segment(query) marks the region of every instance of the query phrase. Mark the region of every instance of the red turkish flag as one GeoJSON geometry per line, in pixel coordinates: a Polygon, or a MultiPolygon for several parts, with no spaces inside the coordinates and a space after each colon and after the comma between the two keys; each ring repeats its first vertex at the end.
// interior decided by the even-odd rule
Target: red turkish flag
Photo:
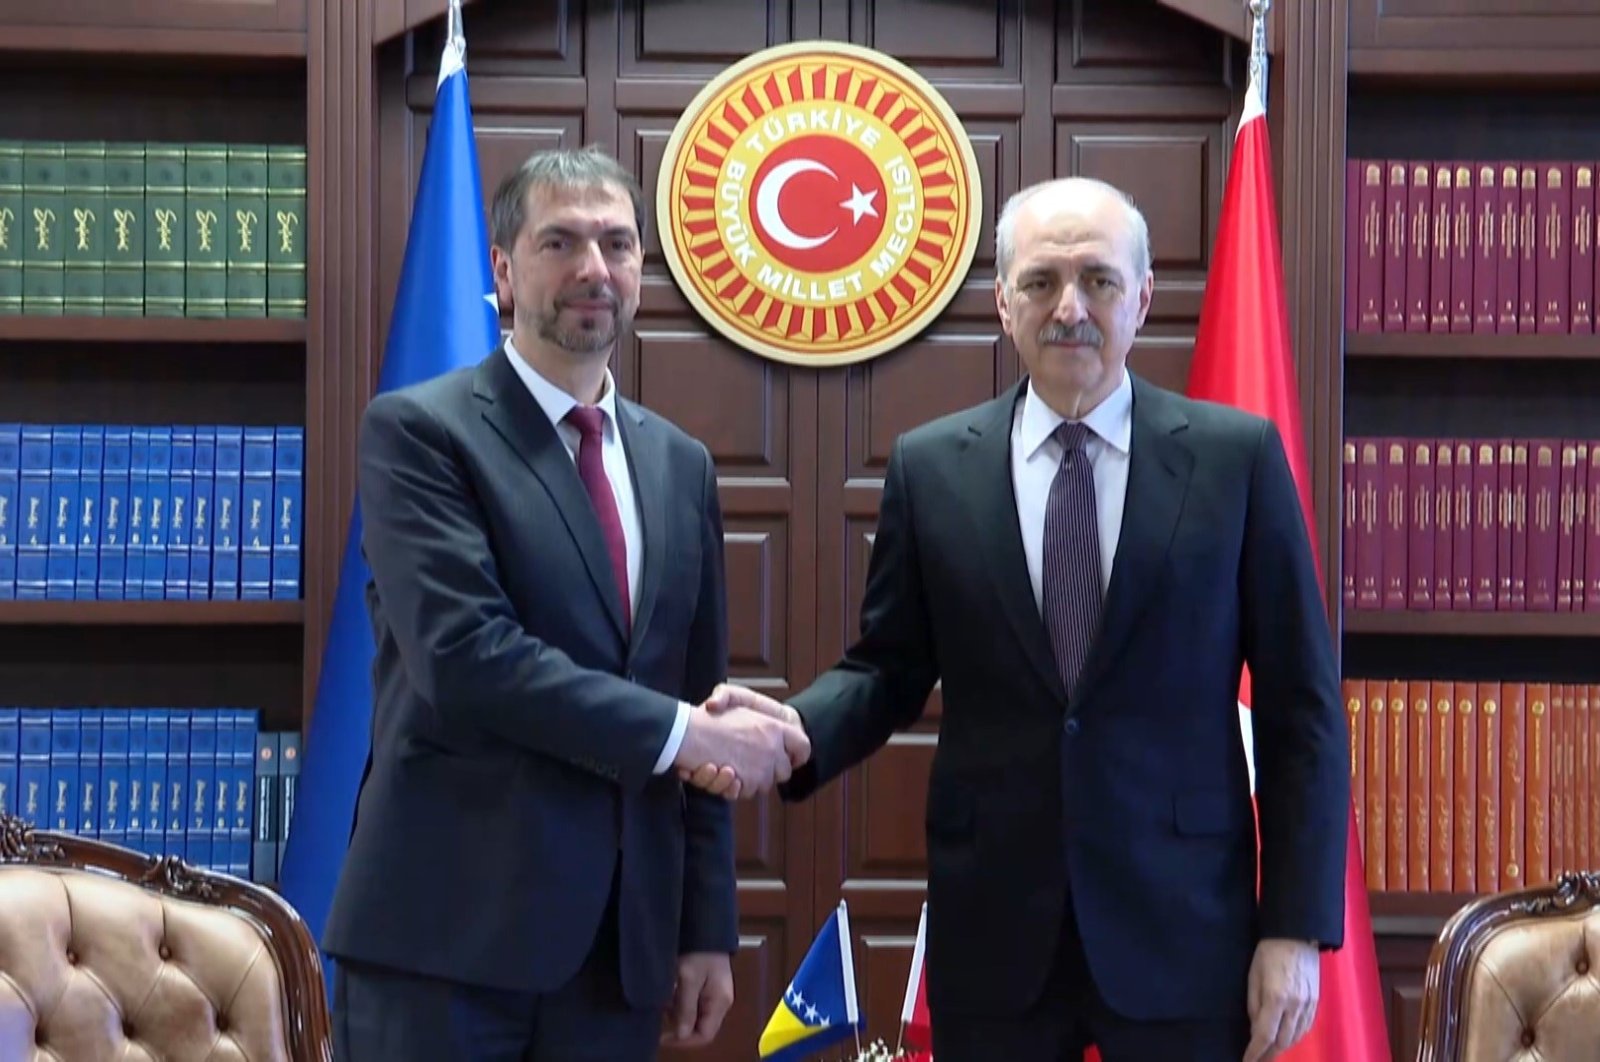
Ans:
{"type": "MultiPolygon", "coordinates": [[[[1252,79],[1237,134],[1199,325],[1189,382],[1189,396],[1228,404],[1271,419],[1282,437],[1315,554],[1317,541],[1280,256],[1268,128],[1260,86],[1252,79]]],[[[1304,1039],[1282,1058],[1288,1062],[1389,1062],[1391,1055],[1384,1018],[1362,857],[1352,806],[1349,818],[1343,949],[1322,954],[1320,1002],[1314,1024],[1304,1039]]],[[[1241,680],[1241,726],[1248,746],[1249,672],[1241,680]]]]}

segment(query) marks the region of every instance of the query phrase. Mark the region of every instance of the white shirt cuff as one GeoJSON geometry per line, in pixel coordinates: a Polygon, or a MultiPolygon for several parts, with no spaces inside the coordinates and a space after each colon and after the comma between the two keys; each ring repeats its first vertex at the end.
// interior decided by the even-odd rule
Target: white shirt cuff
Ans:
{"type": "Polygon", "coordinates": [[[674,724],[653,770],[654,774],[659,775],[664,773],[672,766],[682,742],[689,720],[689,713],[693,710],[690,705],[680,700],[674,724]]]}

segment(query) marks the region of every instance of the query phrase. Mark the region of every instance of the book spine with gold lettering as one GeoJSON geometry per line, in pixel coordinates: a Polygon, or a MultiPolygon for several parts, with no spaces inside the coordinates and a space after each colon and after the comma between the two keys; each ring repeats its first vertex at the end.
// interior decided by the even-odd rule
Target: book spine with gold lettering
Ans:
{"type": "Polygon", "coordinates": [[[103,316],[105,303],[105,237],[107,181],[105,163],[105,144],[101,142],[74,142],[66,144],[64,155],[65,194],[64,241],[64,312],[69,315],[103,316]]]}
{"type": "Polygon", "coordinates": [[[227,271],[226,294],[227,315],[231,317],[262,317],[266,314],[267,280],[266,238],[268,166],[267,148],[260,145],[229,145],[227,162],[227,271]]]}
{"type": "Polygon", "coordinates": [[[306,213],[307,159],[305,146],[273,145],[268,148],[267,208],[269,235],[267,246],[267,316],[303,318],[307,313],[306,270],[307,266],[306,213]]]}
{"type": "Polygon", "coordinates": [[[58,316],[64,314],[64,255],[63,251],[64,177],[64,144],[60,142],[30,142],[24,146],[23,197],[25,232],[23,248],[23,310],[24,314],[58,316]]]}
{"type": "Polygon", "coordinates": [[[0,141],[0,315],[17,315],[23,312],[22,286],[23,280],[23,240],[25,235],[23,193],[23,143],[16,141],[0,141]]]}
{"type": "Polygon", "coordinates": [[[226,225],[228,157],[227,146],[219,144],[194,144],[186,148],[186,201],[188,225],[185,266],[185,315],[191,317],[222,317],[227,315],[227,229],[226,225]]]}
{"type": "Polygon", "coordinates": [[[187,234],[185,151],[183,145],[152,143],[146,145],[145,234],[145,316],[185,316],[185,271],[184,262],[187,234]]]}
{"type": "Polygon", "coordinates": [[[105,299],[105,315],[110,316],[143,316],[145,296],[145,147],[143,143],[115,142],[107,145],[106,156],[105,299]]]}

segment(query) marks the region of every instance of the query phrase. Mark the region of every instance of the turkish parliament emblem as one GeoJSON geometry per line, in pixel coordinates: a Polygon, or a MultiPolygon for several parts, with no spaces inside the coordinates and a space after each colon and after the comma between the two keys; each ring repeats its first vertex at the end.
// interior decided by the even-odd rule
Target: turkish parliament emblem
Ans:
{"type": "Polygon", "coordinates": [[[667,145],[657,184],[657,218],[665,258],[680,288],[706,322],[737,344],[776,361],[819,366],[858,362],[891,350],[911,339],[944,309],[964,280],[977,244],[982,198],[978,172],[966,133],[945,100],[915,72],[882,53],[840,42],[810,41],[764,49],[729,68],[702,90],[680,118],[667,145]]]}

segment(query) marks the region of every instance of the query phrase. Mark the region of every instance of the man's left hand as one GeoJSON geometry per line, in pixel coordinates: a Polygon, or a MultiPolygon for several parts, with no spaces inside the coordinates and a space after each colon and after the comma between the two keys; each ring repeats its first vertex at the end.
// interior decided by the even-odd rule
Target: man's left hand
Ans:
{"type": "Polygon", "coordinates": [[[730,956],[723,953],[691,953],[679,957],[674,999],[666,1016],[667,1028],[662,1037],[662,1045],[689,1048],[707,1046],[715,1037],[734,1000],[734,990],[730,956]]]}
{"type": "Polygon", "coordinates": [[[1248,1007],[1252,1036],[1242,1062],[1270,1062],[1294,1045],[1309,1031],[1316,1012],[1320,988],[1320,959],[1318,949],[1310,942],[1287,939],[1263,939],[1258,943],[1249,973],[1248,986],[1248,1007]]]}

